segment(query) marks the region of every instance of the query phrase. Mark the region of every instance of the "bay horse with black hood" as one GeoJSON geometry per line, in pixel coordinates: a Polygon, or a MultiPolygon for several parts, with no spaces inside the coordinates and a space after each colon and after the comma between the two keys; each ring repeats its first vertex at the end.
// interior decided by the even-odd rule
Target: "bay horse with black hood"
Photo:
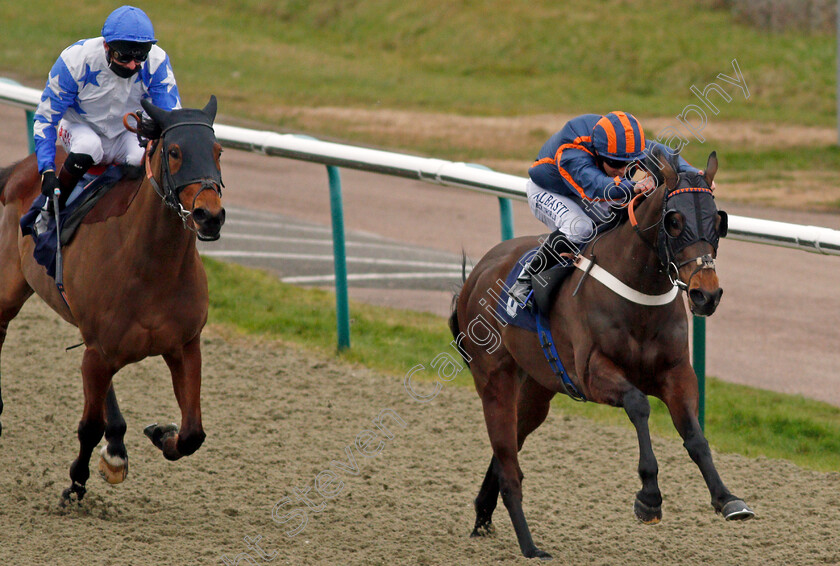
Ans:
{"type": "Polygon", "coordinates": [[[555,355],[565,369],[566,383],[548,362],[536,333],[507,323],[487,308],[505,296],[504,281],[520,258],[540,244],[536,236],[508,240],[491,249],[473,269],[456,299],[449,325],[470,368],[482,403],[493,455],[475,503],[476,517],[473,537],[488,534],[499,494],[508,510],[523,556],[551,558],[534,544],[522,507],[522,477],[517,455],[527,436],[544,422],[553,396],[559,391],[587,400],[623,408],[637,431],[640,453],[638,472],[642,485],[634,504],[635,515],[646,524],[660,521],[662,498],[657,480],[658,468],[649,433],[649,394],[663,400],[692,460],[697,464],[710,492],[712,507],[728,519],[747,519],[754,515],[744,502],[727,489],[715,468],[708,443],[698,421],[698,384],[689,357],[687,315],[682,290],[693,313],[706,316],[713,314],[722,295],[714,265],[719,240],[726,230],[726,215],[716,208],[710,187],[719,165],[713,152],[703,175],[686,172],[676,175],[676,167],[661,155],[653,161],[660,186],[646,196],[641,194],[628,205],[629,220],[595,238],[586,246],[549,307],[548,324],[556,346],[555,355]]]}
{"type": "Polygon", "coordinates": [[[208,282],[196,246],[196,239],[217,240],[226,214],[221,203],[220,145],[216,140],[213,128],[217,102],[213,96],[204,109],[179,109],[168,112],[143,99],[142,104],[148,115],[142,132],[149,140],[145,161],[146,174],[122,179],[92,208],[63,252],[64,298],[53,279],[33,258],[33,238],[23,235],[18,222],[39,193],[40,181],[34,154],[0,172],[0,349],[10,322],[33,293],[37,293],[51,308],[80,331],[85,347],[81,366],[84,394],[84,407],[78,429],[80,452],[70,468],[71,485],[62,493],[62,502],[85,496],[91,453],[104,434],[107,442],[101,453],[100,470],[109,483],[123,482],[128,470],[127,452],[123,440],[126,428],[112,384],[112,377],[120,368],[150,356],[162,356],[167,364],[181,415],[180,425],[150,425],[144,431],[169,461],[194,453],[205,439],[200,410],[201,359],[200,336],[208,315],[208,282]]]}

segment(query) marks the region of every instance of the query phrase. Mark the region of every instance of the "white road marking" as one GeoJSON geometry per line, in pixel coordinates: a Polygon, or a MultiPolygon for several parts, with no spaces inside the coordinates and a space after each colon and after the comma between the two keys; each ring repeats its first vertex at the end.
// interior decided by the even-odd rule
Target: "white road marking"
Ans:
{"type": "Polygon", "coordinates": [[[270,220],[274,220],[278,222],[289,223],[293,224],[297,222],[302,222],[302,225],[311,225],[314,223],[307,222],[292,218],[283,216],[272,212],[235,207],[229,207],[225,206],[226,212],[236,215],[240,215],[248,218],[259,217],[270,220]]]}
{"type": "MultiPolygon", "coordinates": [[[[255,252],[228,250],[209,250],[200,252],[204,256],[212,257],[263,258],[315,261],[334,261],[333,255],[300,254],[277,252],[255,252]]],[[[377,258],[361,258],[348,256],[346,261],[372,265],[388,265],[442,269],[460,270],[460,264],[385,259],[377,258]]]]}
{"type": "Polygon", "coordinates": [[[238,220],[226,219],[225,226],[231,225],[238,226],[265,227],[279,229],[290,229],[310,232],[332,234],[332,228],[307,225],[292,224],[279,219],[273,222],[265,222],[249,220],[238,220]]]}
{"type": "MultiPolygon", "coordinates": [[[[385,273],[347,274],[347,281],[398,280],[436,278],[460,278],[462,274],[459,270],[458,272],[438,272],[416,273],[385,273]]],[[[305,276],[281,278],[282,282],[294,284],[302,284],[328,282],[332,283],[336,280],[334,275],[326,275],[322,276],[305,276]]]]}
{"type": "MultiPolygon", "coordinates": [[[[232,239],[237,240],[243,240],[262,241],[280,243],[308,244],[319,245],[333,245],[332,239],[316,239],[298,238],[249,234],[228,233],[226,232],[221,239],[226,240],[232,239]]],[[[346,241],[345,247],[359,247],[375,249],[402,250],[410,251],[416,253],[424,253],[446,255],[451,256],[451,253],[437,250],[419,250],[415,247],[398,244],[374,243],[346,241]]]]}

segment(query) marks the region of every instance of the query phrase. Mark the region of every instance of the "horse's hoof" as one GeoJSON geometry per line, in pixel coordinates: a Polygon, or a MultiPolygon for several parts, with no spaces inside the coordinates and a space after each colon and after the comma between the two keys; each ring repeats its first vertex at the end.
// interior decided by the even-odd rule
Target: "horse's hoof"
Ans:
{"type": "Polygon", "coordinates": [[[634,513],[638,520],[645,524],[658,524],[662,518],[661,506],[651,507],[643,503],[637,498],[634,504],[634,513]]]}
{"type": "Polygon", "coordinates": [[[109,454],[107,450],[107,446],[104,446],[100,452],[99,471],[102,478],[108,483],[114,485],[121,483],[126,479],[128,472],[128,459],[109,454]]]}
{"type": "Polygon", "coordinates": [[[720,512],[726,520],[748,520],[754,517],[755,513],[745,504],[745,502],[739,499],[734,499],[725,504],[720,512]]]}
{"type": "Polygon", "coordinates": [[[178,428],[176,424],[172,423],[168,425],[159,425],[155,423],[144,428],[144,433],[152,442],[157,448],[163,450],[163,442],[165,438],[178,432],[178,428]]]}
{"type": "Polygon", "coordinates": [[[63,491],[60,502],[59,501],[60,506],[65,507],[73,502],[73,495],[76,495],[75,501],[79,502],[83,499],[86,492],[85,486],[74,481],[71,486],[63,491]]]}
{"type": "Polygon", "coordinates": [[[472,538],[482,537],[486,537],[494,535],[496,531],[494,526],[490,521],[481,525],[477,525],[474,529],[470,536],[472,538]]]}
{"type": "Polygon", "coordinates": [[[550,554],[544,551],[535,548],[533,551],[525,555],[526,558],[537,558],[544,561],[552,560],[554,558],[550,554]]]}

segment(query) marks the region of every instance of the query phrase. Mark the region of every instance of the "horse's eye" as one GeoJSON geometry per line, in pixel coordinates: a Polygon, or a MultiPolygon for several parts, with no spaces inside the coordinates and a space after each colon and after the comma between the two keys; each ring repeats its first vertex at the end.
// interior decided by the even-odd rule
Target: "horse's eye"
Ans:
{"type": "Polygon", "coordinates": [[[173,147],[168,150],[168,154],[170,158],[175,159],[181,158],[180,157],[180,152],[178,148],[177,147],[173,147]]]}
{"type": "Polygon", "coordinates": [[[684,217],[678,212],[671,212],[666,216],[665,223],[666,229],[671,237],[677,237],[683,231],[684,225],[684,217]]]}

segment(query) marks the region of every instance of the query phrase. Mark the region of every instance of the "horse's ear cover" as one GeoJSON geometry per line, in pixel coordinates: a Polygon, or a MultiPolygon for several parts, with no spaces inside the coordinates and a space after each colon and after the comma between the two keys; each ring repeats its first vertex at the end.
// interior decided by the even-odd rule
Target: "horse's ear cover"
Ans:
{"type": "Polygon", "coordinates": [[[150,98],[145,98],[141,100],[141,105],[146,112],[159,126],[163,127],[167,116],[168,116],[169,112],[154,105],[150,98]]]}
{"type": "Polygon", "coordinates": [[[211,125],[214,122],[217,111],[217,100],[215,95],[211,95],[209,101],[202,111],[209,117],[211,125]]]}
{"type": "Polygon", "coordinates": [[[719,236],[722,238],[727,236],[728,230],[728,214],[722,210],[718,210],[718,214],[720,217],[719,232],[719,236]]]}

